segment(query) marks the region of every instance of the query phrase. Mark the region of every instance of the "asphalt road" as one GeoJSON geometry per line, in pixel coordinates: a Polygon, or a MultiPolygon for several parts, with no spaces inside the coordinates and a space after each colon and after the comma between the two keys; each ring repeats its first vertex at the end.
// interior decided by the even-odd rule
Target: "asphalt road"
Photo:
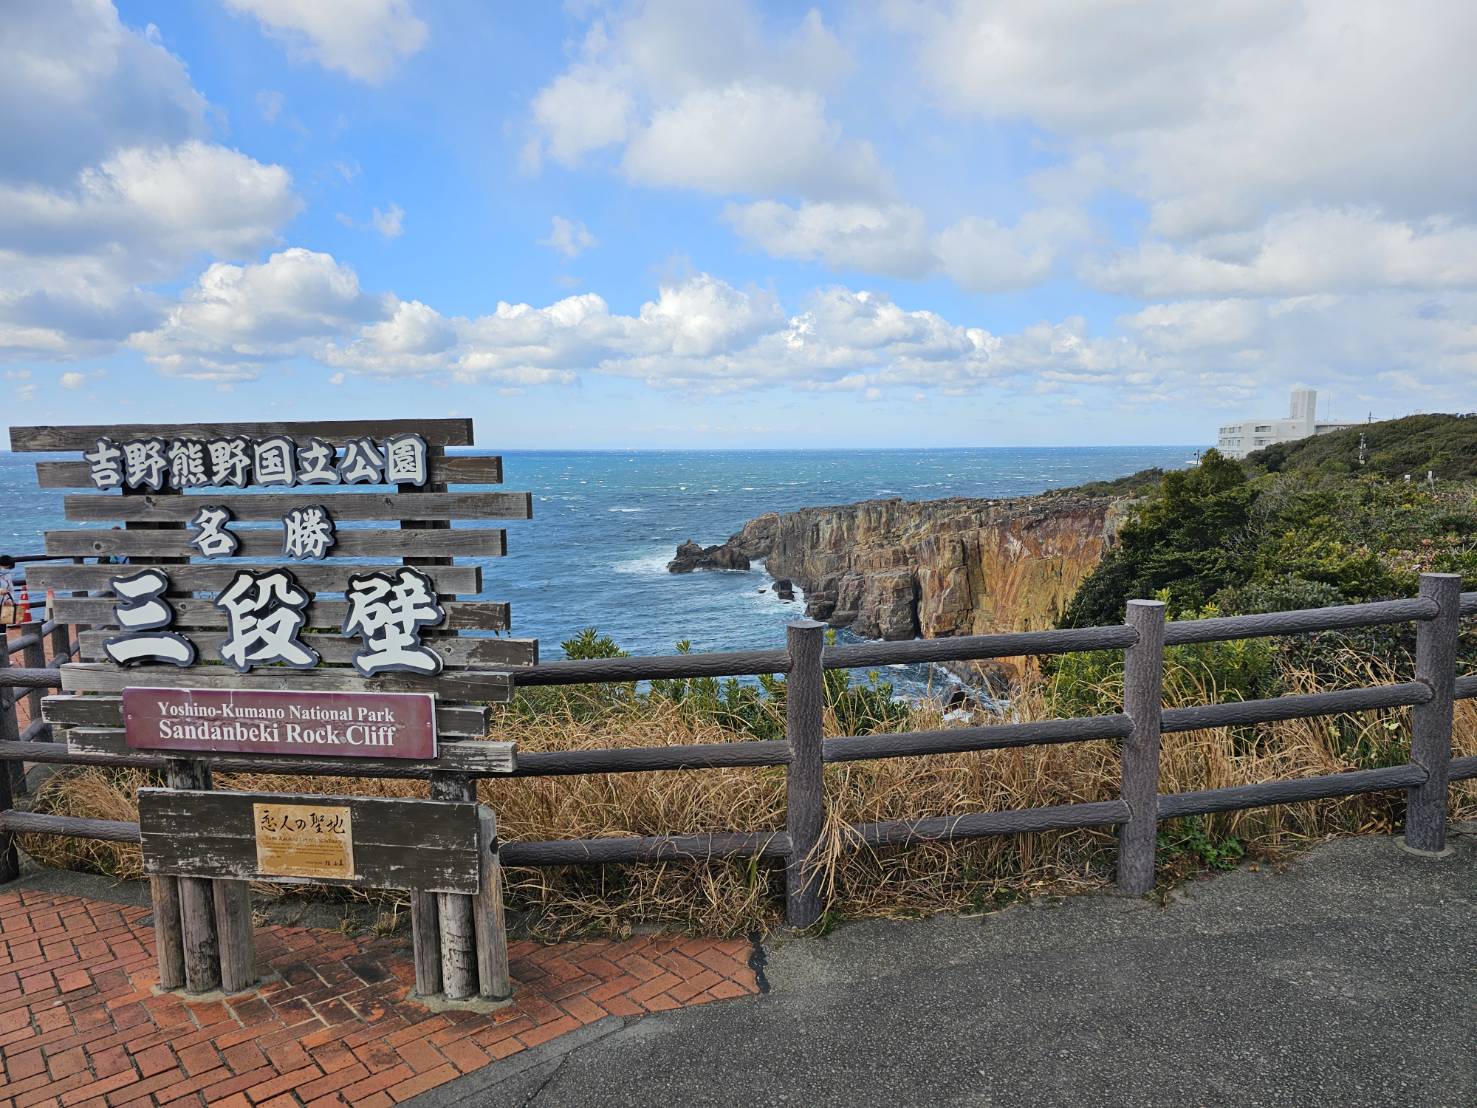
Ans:
{"type": "Polygon", "coordinates": [[[1274,870],[1241,870],[1187,886],[1166,906],[1108,896],[1079,897],[976,917],[857,924],[841,927],[824,939],[789,939],[766,946],[769,994],[626,1021],[612,1018],[473,1074],[413,1101],[417,1106],[849,1105],[1477,1105],[1477,828],[1468,826],[1441,861],[1408,855],[1389,837],[1337,840],[1274,870]]]}

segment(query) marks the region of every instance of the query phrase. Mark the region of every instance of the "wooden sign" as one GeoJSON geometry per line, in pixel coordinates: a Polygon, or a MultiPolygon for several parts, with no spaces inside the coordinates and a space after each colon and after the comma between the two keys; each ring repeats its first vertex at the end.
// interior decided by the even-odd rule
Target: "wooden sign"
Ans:
{"type": "Polygon", "coordinates": [[[145,873],[150,875],[293,883],[317,883],[438,893],[478,894],[483,871],[480,821],[493,819],[490,810],[475,802],[140,788],[139,821],[145,873]]]}
{"type": "Polygon", "coordinates": [[[56,619],[90,624],[81,643],[83,661],[62,667],[67,691],[116,692],[125,685],[208,687],[230,678],[239,688],[318,689],[435,690],[445,701],[495,702],[512,695],[507,669],[538,662],[535,640],[485,636],[508,627],[508,605],[480,599],[483,566],[453,561],[505,555],[507,537],[501,528],[451,526],[458,522],[530,518],[529,494],[466,487],[501,482],[500,459],[450,456],[446,448],[472,445],[471,421],[451,419],[22,427],[10,429],[12,450],[75,452],[76,460],[38,462],[36,476],[41,487],[86,489],[65,497],[66,518],[93,526],[47,533],[47,552],[99,558],[98,564],[37,565],[31,584],[59,592],[56,619]]]}
{"type": "Polygon", "coordinates": [[[122,692],[122,710],[127,746],[136,749],[383,759],[434,759],[437,754],[434,697],[428,693],[352,692],[244,689],[202,689],[130,687],[122,692]]]}
{"type": "Polygon", "coordinates": [[[352,814],[347,806],[329,805],[282,804],[261,802],[253,804],[253,820],[255,825],[258,872],[266,876],[339,879],[350,880],[355,877],[352,814]]]}

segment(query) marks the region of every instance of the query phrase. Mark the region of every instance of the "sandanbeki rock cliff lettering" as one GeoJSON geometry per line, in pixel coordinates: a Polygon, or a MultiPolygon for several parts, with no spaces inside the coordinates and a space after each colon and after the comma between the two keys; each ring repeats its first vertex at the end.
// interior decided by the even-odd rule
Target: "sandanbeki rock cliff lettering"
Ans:
{"type": "Polygon", "coordinates": [[[772,577],[791,579],[804,590],[807,614],[870,639],[904,640],[1030,629],[1051,624],[1117,532],[1125,501],[1119,498],[1050,494],[1014,499],[871,500],[853,504],[766,514],[750,521],[725,543],[705,548],[690,540],[680,546],[669,570],[744,569],[761,560],[772,577]]]}

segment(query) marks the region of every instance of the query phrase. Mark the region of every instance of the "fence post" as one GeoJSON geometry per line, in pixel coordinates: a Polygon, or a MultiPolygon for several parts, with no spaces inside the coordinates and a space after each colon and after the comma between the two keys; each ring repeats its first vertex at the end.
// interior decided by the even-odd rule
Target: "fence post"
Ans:
{"type": "MultiPolygon", "coordinates": [[[[439,929],[441,966],[440,971],[442,992],[448,1000],[467,999],[477,992],[477,957],[473,897],[461,894],[439,893],[434,898],[439,929]]],[[[475,785],[465,774],[438,772],[431,776],[430,794],[433,799],[463,801],[475,799],[475,785]]]]}
{"type": "MultiPolygon", "coordinates": [[[[16,715],[17,689],[0,685],[0,742],[15,742],[19,735],[16,715]]],[[[0,883],[12,881],[19,876],[19,859],[12,832],[0,830],[0,883]]],[[[0,813],[13,807],[12,777],[16,762],[7,759],[0,761],[0,813]]],[[[0,675],[9,668],[8,635],[4,624],[0,622],[0,675]]]]}
{"type": "Polygon", "coordinates": [[[1407,848],[1426,853],[1439,853],[1445,850],[1449,770],[1454,712],[1456,656],[1458,645],[1461,592],[1461,575],[1446,573],[1421,573],[1419,595],[1436,603],[1439,611],[1434,619],[1417,622],[1416,678],[1430,686],[1434,695],[1428,702],[1413,706],[1411,759],[1429,774],[1423,784],[1409,788],[1404,841],[1407,848]]]}
{"type": "Polygon", "coordinates": [[[1143,895],[1154,889],[1161,718],[1162,710],[1165,605],[1160,601],[1129,600],[1125,622],[1137,632],[1137,642],[1125,651],[1124,710],[1132,722],[1132,731],[1123,744],[1121,797],[1130,807],[1130,820],[1119,827],[1118,886],[1123,893],[1143,895]]]}
{"type": "Polygon", "coordinates": [[[786,730],[792,758],[787,772],[787,826],[791,847],[786,873],[787,892],[786,921],[792,927],[805,929],[820,918],[822,872],[814,856],[824,821],[822,742],[825,696],[822,657],[825,640],[825,624],[804,619],[787,625],[787,645],[790,663],[786,686],[786,730]]]}
{"type": "MultiPolygon", "coordinates": [[[[17,710],[20,689],[12,687],[0,686],[0,742],[16,742],[19,738],[17,710]]],[[[19,877],[19,859],[12,832],[0,830],[0,883],[11,881],[19,877]]],[[[0,760],[0,812],[14,807],[14,793],[13,784],[20,770],[23,783],[23,765],[16,760],[0,760]]],[[[10,668],[8,628],[0,622],[0,675],[10,668]]]]}
{"type": "MultiPolygon", "coordinates": [[[[28,668],[46,669],[45,642],[42,632],[43,623],[34,621],[32,625],[35,641],[24,648],[22,655],[23,664],[28,668]]],[[[28,727],[42,719],[42,701],[46,694],[46,690],[38,688],[27,694],[29,720],[28,727]]],[[[50,728],[48,724],[45,729],[46,740],[38,736],[32,741],[46,741],[49,737],[50,728]]],[[[24,790],[29,793],[29,783],[24,790]]]]}
{"type": "Polygon", "coordinates": [[[501,870],[496,837],[496,821],[491,809],[479,805],[479,825],[478,848],[482,869],[481,890],[476,900],[474,915],[477,949],[479,993],[484,999],[505,1000],[512,995],[512,984],[509,972],[501,870]]]}
{"type": "MultiPolygon", "coordinates": [[[[181,941],[186,988],[189,993],[209,992],[220,986],[220,952],[212,884],[210,879],[180,876],[176,880],[181,922],[181,941]]],[[[208,771],[200,759],[170,758],[167,763],[166,784],[173,789],[200,789],[209,787],[208,771]]],[[[156,941],[164,941],[168,930],[156,928],[156,941]]]]}

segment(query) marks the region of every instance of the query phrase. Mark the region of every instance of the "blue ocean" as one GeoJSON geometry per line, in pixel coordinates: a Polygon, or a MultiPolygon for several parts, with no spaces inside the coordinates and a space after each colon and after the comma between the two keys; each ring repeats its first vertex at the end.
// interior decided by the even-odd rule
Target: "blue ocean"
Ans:
{"type": "MultiPolygon", "coordinates": [[[[683,639],[699,651],[765,648],[784,644],[784,623],[803,615],[803,603],[776,600],[764,572],[670,575],[665,569],[678,544],[689,537],[705,545],[722,541],[755,515],[873,498],[1010,497],[1125,475],[1148,467],[1181,468],[1191,459],[1194,449],[1181,446],[1118,447],[756,451],[504,452],[505,488],[534,494],[534,519],[507,523],[509,555],[484,564],[484,595],[511,603],[514,635],[539,638],[544,659],[558,658],[560,642],[593,625],[633,654],[669,653],[683,639]]],[[[64,527],[61,490],[37,489],[33,463],[43,456],[0,453],[0,551],[18,555],[43,552],[42,531],[64,527]]]]}

